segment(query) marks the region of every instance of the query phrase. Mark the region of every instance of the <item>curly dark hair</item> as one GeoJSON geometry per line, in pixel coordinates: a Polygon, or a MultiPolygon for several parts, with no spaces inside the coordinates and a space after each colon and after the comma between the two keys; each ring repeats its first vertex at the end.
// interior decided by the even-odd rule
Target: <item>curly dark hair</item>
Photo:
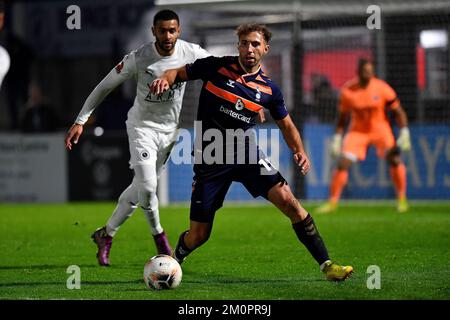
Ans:
{"type": "Polygon", "coordinates": [[[262,34],[267,44],[271,40],[272,34],[265,25],[255,23],[251,23],[247,24],[248,23],[244,24],[241,24],[241,25],[237,27],[236,32],[237,36],[239,37],[243,35],[246,35],[252,32],[258,32],[262,34]]]}
{"type": "Polygon", "coordinates": [[[156,26],[157,22],[160,21],[176,20],[178,23],[179,25],[179,18],[177,14],[174,11],[166,9],[160,11],[155,14],[153,22],[153,26],[156,26]]]}

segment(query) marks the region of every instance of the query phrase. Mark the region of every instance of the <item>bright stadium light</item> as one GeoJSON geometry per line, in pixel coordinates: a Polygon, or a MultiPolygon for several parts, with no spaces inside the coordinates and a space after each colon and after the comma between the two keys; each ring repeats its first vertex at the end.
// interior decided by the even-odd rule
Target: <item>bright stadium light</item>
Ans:
{"type": "Polygon", "coordinates": [[[94,135],[98,137],[103,135],[104,133],[104,129],[101,127],[96,127],[94,130],[94,135]]]}
{"type": "Polygon", "coordinates": [[[448,36],[446,31],[444,30],[425,30],[427,31],[422,31],[420,34],[420,43],[422,47],[427,49],[430,48],[438,48],[447,47],[448,40],[448,36]]]}

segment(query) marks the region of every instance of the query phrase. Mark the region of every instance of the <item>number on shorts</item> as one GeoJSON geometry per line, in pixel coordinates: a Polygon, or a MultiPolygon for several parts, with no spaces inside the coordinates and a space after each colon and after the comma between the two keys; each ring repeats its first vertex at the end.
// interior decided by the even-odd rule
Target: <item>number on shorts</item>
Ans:
{"type": "Polygon", "coordinates": [[[264,158],[266,159],[260,159],[257,163],[261,165],[264,166],[267,171],[271,171],[272,170],[272,166],[268,158],[264,158]]]}

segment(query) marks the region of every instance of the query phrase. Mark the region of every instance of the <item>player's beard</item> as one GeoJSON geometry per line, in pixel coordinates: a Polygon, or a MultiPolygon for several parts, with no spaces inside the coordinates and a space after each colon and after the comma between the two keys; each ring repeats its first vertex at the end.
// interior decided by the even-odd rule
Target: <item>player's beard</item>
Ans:
{"type": "Polygon", "coordinates": [[[172,45],[168,46],[168,43],[170,42],[160,41],[158,39],[157,44],[158,48],[162,51],[166,53],[170,53],[174,48],[177,40],[175,40],[172,42],[169,43],[172,45]]]}
{"type": "Polygon", "coordinates": [[[260,62],[260,58],[259,60],[255,57],[254,56],[253,60],[247,60],[247,58],[245,57],[242,59],[240,59],[241,64],[246,70],[248,72],[254,68],[259,66],[260,62]]]}

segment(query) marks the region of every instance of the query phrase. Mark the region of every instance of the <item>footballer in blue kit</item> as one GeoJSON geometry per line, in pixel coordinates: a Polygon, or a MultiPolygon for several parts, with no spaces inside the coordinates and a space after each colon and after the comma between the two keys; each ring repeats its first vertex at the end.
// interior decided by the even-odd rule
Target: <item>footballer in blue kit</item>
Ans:
{"type": "Polygon", "coordinates": [[[301,137],[286,108],[281,91],[261,69],[261,60],[269,52],[271,33],[266,26],[258,24],[243,24],[237,28],[239,56],[209,57],[198,60],[181,68],[168,70],[151,84],[152,93],[159,94],[167,90],[176,82],[202,79],[203,85],[200,96],[197,119],[201,126],[201,131],[196,133],[196,139],[203,138],[200,144],[194,143],[194,177],[191,200],[190,219],[190,228],[180,235],[173,257],[180,263],[194,250],[206,242],[211,234],[215,213],[223,205],[223,201],[232,182],[240,182],[255,197],[261,196],[271,202],[291,220],[292,226],[299,240],[309,251],[329,280],[342,281],[348,278],[353,272],[352,266],[341,266],[330,259],[324,241],[320,235],[313,219],[295,197],[285,179],[271,164],[258,148],[251,134],[247,134],[254,125],[264,109],[267,109],[281,131],[286,142],[293,153],[293,159],[304,175],[310,170],[310,164],[302,143],[301,137]],[[209,130],[222,133],[222,145],[223,157],[213,157],[215,161],[205,158],[204,153],[212,142],[204,138],[209,130]],[[245,147],[244,153],[238,151],[245,147]]]}
{"type": "MultiPolygon", "coordinates": [[[[224,140],[223,151],[224,158],[231,159],[230,163],[223,159],[222,163],[216,163],[208,164],[196,161],[194,167],[194,177],[190,216],[191,220],[202,222],[212,222],[215,213],[222,205],[227,192],[233,181],[242,183],[249,192],[255,197],[261,196],[267,199],[269,190],[278,183],[287,182],[270,163],[256,145],[252,133],[247,135],[243,146],[235,141],[241,136],[236,133],[238,129],[242,129],[241,133],[246,132],[255,125],[260,112],[265,108],[269,109],[273,119],[280,120],[288,115],[281,92],[259,68],[256,72],[249,73],[241,67],[237,56],[215,57],[211,56],[186,66],[186,74],[189,80],[202,79],[204,83],[200,96],[197,120],[201,122],[202,131],[197,133],[197,137],[203,137],[207,130],[216,129],[223,133],[224,140]],[[239,164],[237,153],[243,147],[244,163],[239,164]],[[251,162],[252,151],[256,157],[251,162]],[[233,139],[229,145],[225,143],[233,139]],[[249,146],[255,144],[253,148],[249,146]]],[[[203,157],[202,152],[195,151],[194,158],[203,157]]],[[[208,141],[203,141],[201,151],[208,145],[208,141]]]]}

